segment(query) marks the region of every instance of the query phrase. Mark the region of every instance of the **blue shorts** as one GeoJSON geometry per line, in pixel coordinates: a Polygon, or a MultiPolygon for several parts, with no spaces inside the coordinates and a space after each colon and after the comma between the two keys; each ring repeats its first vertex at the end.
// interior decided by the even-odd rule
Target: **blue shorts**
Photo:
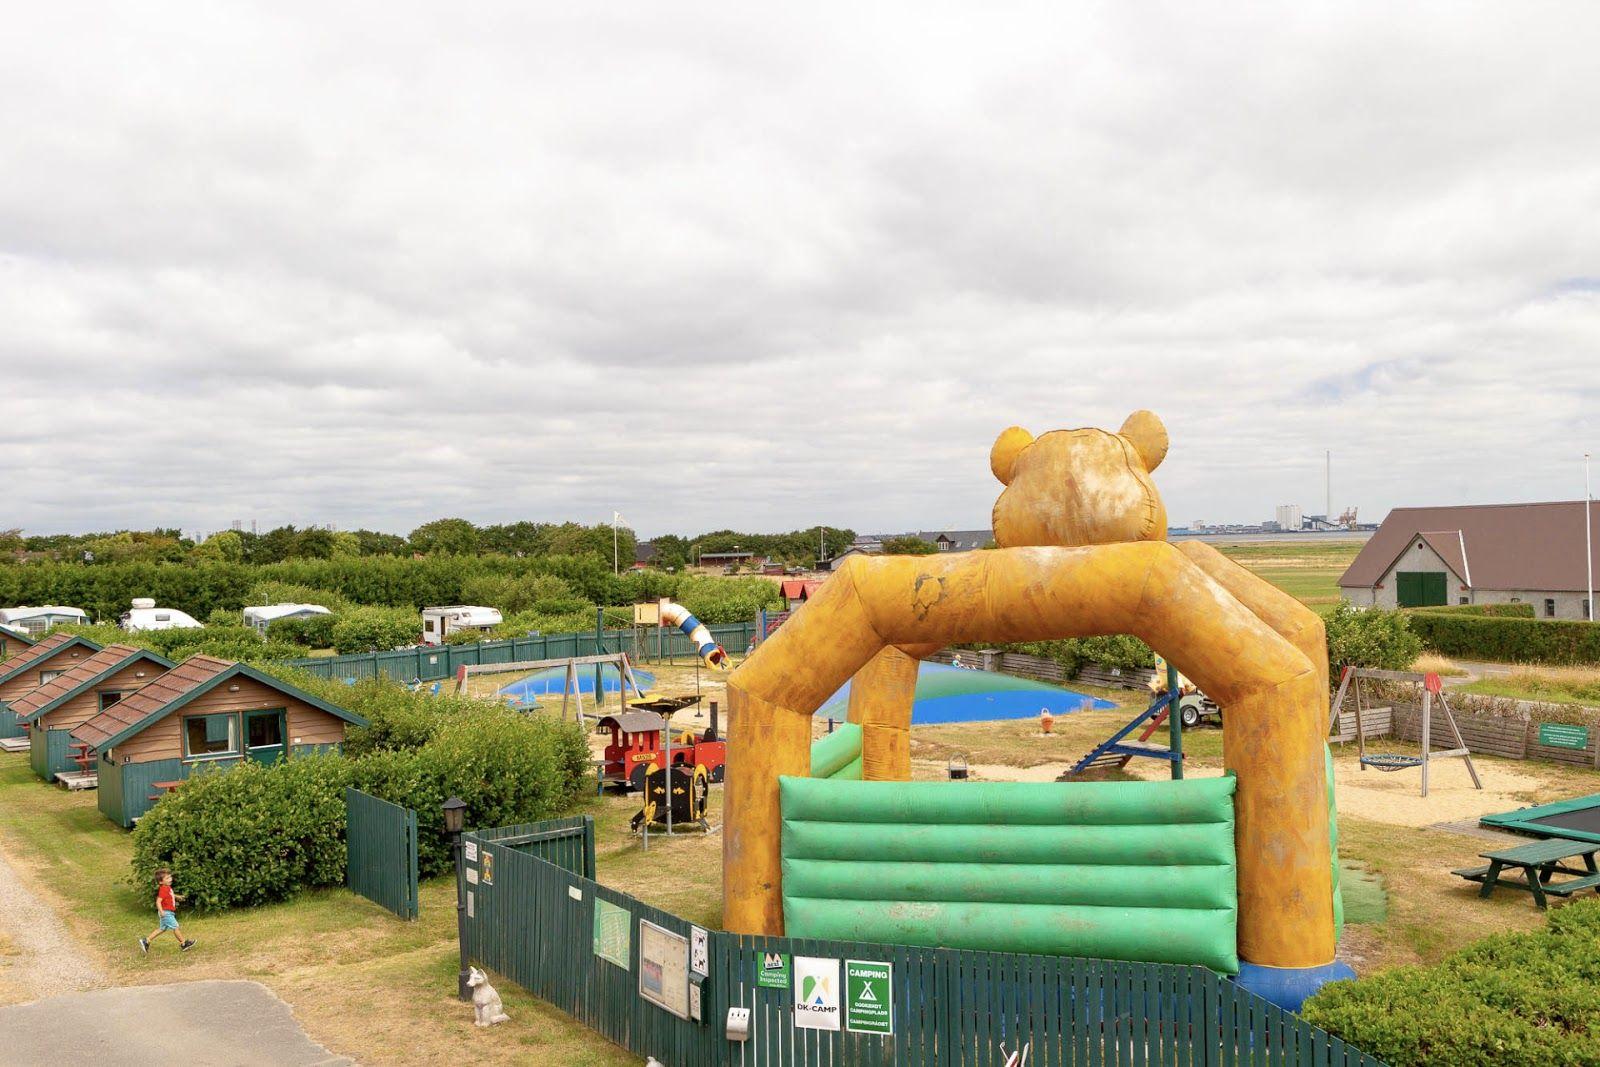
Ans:
{"type": "Polygon", "coordinates": [[[175,931],[179,929],[177,918],[174,912],[163,910],[159,912],[159,929],[163,931],[167,930],[171,930],[175,931]]]}

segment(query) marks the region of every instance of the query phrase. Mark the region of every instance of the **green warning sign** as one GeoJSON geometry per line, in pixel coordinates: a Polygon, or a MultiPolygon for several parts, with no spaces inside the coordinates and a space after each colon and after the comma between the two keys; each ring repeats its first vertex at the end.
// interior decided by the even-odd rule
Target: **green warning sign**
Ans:
{"type": "Polygon", "coordinates": [[[787,989],[791,982],[790,955],[782,953],[764,953],[758,964],[757,987],[787,989]]]}
{"type": "Polygon", "coordinates": [[[1551,747],[1559,747],[1582,750],[1589,746],[1589,730],[1586,726],[1551,723],[1539,724],[1538,739],[1540,745],[1551,747]]]}
{"type": "Polygon", "coordinates": [[[845,1020],[848,1031],[888,1035],[893,1034],[893,993],[892,964],[888,962],[847,960],[845,964],[845,1020]]]}

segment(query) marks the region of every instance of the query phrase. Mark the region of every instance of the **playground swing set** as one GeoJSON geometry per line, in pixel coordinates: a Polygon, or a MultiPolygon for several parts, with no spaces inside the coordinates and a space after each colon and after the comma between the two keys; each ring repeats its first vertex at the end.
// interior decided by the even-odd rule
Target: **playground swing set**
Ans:
{"type": "Polygon", "coordinates": [[[1343,737],[1340,726],[1346,700],[1353,698],[1354,728],[1361,771],[1371,768],[1387,773],[1421,767],[1420,796],[1427,797],[1429,789],[1429,767],[1432,760],[1459,758],[1464,762],[1475,788],[1482,791],[1482,784],[1444,692],[1438,674],[1346,667],[1331,706],[1329,736],[1343,737]],[[1421,709],[1420,752],[1415,755],[1403,753],[1367,753],[1363,715],[1383,711],[1393,712],[1392,707],[1370,707],[1364,698],[1362,680],[1420,685],[1421,689],[1421,709]],[[1455,747],[1436,751],[1432,749],[1432,725],[1435,705],[1442,713],[1442,718],[1455,747]]]}

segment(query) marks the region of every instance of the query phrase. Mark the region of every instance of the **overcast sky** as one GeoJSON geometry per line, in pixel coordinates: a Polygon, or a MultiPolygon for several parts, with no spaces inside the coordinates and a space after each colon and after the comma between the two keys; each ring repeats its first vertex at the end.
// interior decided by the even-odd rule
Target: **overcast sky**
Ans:
{"type": "Polygon", "coordinates": [[[1149,406],[1167,421],[1173,448],[1156,477],[1173,520],[1260,521],[1286,501],[1322,511],[1324,448],[1334,450],[1333,503],[1376,521],[1390,506],[1574,498],[1583,492],[1582,452],[1600,443],[1600,7],[1589,4],[1308,4],[904,5],[82,3],[9,4],[0,43],[0,524],[39,532],[164,525],[213,530],[236,520],[406,530],[431,517],[605,521],[616,508],[643,533],[840,525],[864,531],[986,526],[996,492],[986,454],[1001,428],[1117,427],[1130,410],[1149,406]]]}

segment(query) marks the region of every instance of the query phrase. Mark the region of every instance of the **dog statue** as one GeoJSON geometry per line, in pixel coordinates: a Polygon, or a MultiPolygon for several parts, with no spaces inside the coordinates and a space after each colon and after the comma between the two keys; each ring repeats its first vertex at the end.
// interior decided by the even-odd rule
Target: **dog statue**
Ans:
{"type": "Polygon", "coordinates": [[[475,1013],[475,1024],[480,1027],[487,1027],[510,1020],[509,1016],[504,1012],[501,997],[489,982],[485,974],[476,967],[471,967],[467,986],[472,990],[472,1001],[475,1013]]]}

